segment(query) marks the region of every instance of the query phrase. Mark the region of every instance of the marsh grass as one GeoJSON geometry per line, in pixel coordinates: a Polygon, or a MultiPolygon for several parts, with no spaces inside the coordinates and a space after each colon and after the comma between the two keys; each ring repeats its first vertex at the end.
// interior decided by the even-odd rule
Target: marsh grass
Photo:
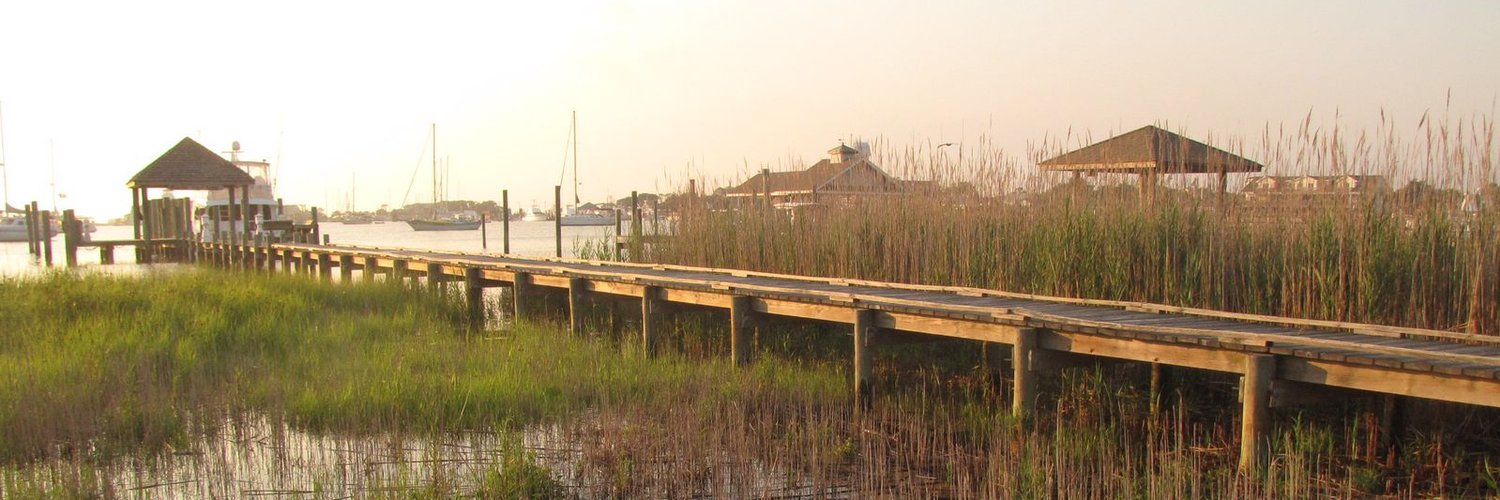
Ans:
{"type": "Polygon", "coordinates": [[[1014,420],[978,368],[973,344],[919,345],[882,350],[879,396],[871,409],[857,412],[849,396],[847,330],[835,326],[774,324],[758,334],[761,349],[751,366],[736,369],[725,362],[724,323],[709,313],[688,313],[670,334],[677,346],[650,360],[639,356],[633,334],[611,335],[603,318],[594,318],[588,338],[573,338],[548,320],[465,338],[457,297],[382,283],[331,285],[297,277],[272,277],[202,271],[145,279],[59,274],[0,282],[0,313],[20,326],[4,334],[1,430],[5,444],[0,485],[6,497],[105,496],[177,490],[224,496],[264,493],[380,497],[590,497],[771,496],[1188,497],[1239,495],[1323,496],[1388,492],[1482,493],[1496,474],[1482,448],[1443,432],[1414,440],[1411,461],[1431,470],[1391,473],[1356,445],[1369,432],[1358,419],[1309,416],[1310,424],[1283,425],[1267,475],[1241,475],[1235,472],[1232,410],[1233,386],[1208,376],[1190,386],[1195,394],[1153,417],[1138,373],[1108,367],[1068,371],[1046,389],[1049,402],[1030,426],[1014,420]],[[933,367],[926,359],[938,352],[963,353],[933,367]]]}

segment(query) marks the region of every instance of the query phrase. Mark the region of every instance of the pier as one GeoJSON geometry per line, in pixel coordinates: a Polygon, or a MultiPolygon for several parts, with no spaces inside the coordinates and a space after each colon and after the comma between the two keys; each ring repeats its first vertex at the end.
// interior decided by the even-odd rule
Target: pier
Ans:
{"type": "Polygon", "coordinates": [[[639,343],[646,354],[659,348],[662,323],[677,310],[710,309],[728,313],[731,350],[723,354],[741,365],[752,358],[748,331],[771,317],[846,325],[853,345],[851,390],[866,404],[881,383],[872,376],[872,352],[891,344],[949,339],[975,341],[983,348],[996,375],[1009,380],[1012,412],[1023,420],[1037,403],[1036,380],[1060,368],[1099,362],[1150,363],[1153,393],[1169,383],[1170,369],[1197,369],[1239,375],[1241,383],[1241,468],[1253,468],[1263,460],[1272,409],[1366,393],[1388,398],[1410,397],[1500,408],[1500,339],[1439,331],[1242,314],[1141,303],[1038,296],[972,288],[915,285],[667,265],[472,254],[421,250],[297,244],[242,245],[193,243],[191,253],[208,263],[236,269],[303,274],[330,281],[381,278],[387,281],[424,281],[431,290],[441,290],[444,283],[461,283],[468,305],[470,328],[478,330],[485,322],[484,288],[507,287],[512,302],[503,306],[518,318],[534,314],[542,303],[560,307],[573,335],[584,332],[580,310],[588,301],[609,300],[638,304],[641,324],[639,343]]]}

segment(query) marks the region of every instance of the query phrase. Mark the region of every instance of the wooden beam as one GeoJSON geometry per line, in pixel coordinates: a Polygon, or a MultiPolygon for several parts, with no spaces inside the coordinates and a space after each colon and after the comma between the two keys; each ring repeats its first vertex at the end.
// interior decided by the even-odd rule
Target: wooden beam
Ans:
{"type": "Polygon", "coordinates": [[[1279,378],[1316,384],[1375,392],[1500,408],[1500,381],[1430,372],[1413,372],[1376,366],[1366,366],[1300,358],[1286,357],[1281,362],[1279,378]]]}
{"type": "Polygon", "coordinates": [[[1050,350],[1077,353],[1146,362],[1166,363],[1177,366],[1240,374],[1244,363],[1245,352],[1220,350],[1202,346],[1151,342],[1132,339],[1123,339],[1065,332],[1047,331],[1038,338],[1039,347],[1050,350]]]}
{"type": "Polygon", "coordinates": [[[896,330],[987,342],[1010,344],[1014,343],[1019,327],[1008,325],[996,324],[895,312],[876,311],[876,324],[884,329],[896,330]]]}
{"type": "Polygon", "coordinates": [[[518,322],[529,319],[525,314],[526,301],[530,298],[533,277],[530,273],[517,272],[513,274],[512,296],[513,300],[512,316],[513,322],[518,322]]]}
{"type": "Polygon", "coordinates": [[[325,281],[331,281],[332,273],[332,256],[326,252],[322,252],[317,255],[318,267],[318,274],[321,279],[325,281]]]}
{"type": "Polygon", "coordinates": [[[354,256],[350,254],[342,254],[338,256],[338,266],[340,273],[341,282],[348,283],[353,280],[354,256]]]}

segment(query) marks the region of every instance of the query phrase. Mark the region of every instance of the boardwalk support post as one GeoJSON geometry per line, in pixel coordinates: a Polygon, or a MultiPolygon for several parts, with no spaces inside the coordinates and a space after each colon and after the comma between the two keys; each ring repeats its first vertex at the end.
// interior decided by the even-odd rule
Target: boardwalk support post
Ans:
{"type": "Polygon", "coordinates": [[[642,309],[641,328],[643,354],[648,358],[654,356],[660,325],[657,316],[662,313],[661,288],[656,286],[644,286],[641,302],[642,309]]]}
{"type": "Polygon", "coordinates": [[[1247,355],[1241,386],[1242,411],[1241,426],[1241,447],[1239,467],[1242,471],[1250,471],[1260,466],[1264,458],[1268,431],[1270,422],[1270,398],[1272,382],[1275,378],[1276,364],[1275,355],[1247,355]]]}
{"type": "Polygon", "coordinates": [[[41,237],[41,242],[44,261],[47,267],[53,266],[53,257],[51,237],[53,236],[51,229],[52,216],[50,211],[41,211],[39,230],[41,237]]]}
{"type": "Polygon", "coordinates": [[[476,267],[470,267],[465,269],[464,277],[465,281],[465,292],[468,320],[468,333],[477,334],[483,330],[485,323],[485,308],[483,300],[483,269],[476,267]]]}
{"type": "Polygon", "coordinates": [[[373,281],[378,265],[378,259],[372,256],[368,256],[363,258],[362,276],[363,280],[367,282],[373,281]]]}
{"type": "Polygon", "coordinates": [[[404,285],[408,274],[408,262],[405,260],[398,259],[392,262],[391,279],[395,284],[404,285]]]}
{"type": "Polygon", "coordinates": [[[444,279],[442,265],[437,263],[430,263],[426,265],[426,273],[427,285],[430,291],[435,293],[441,290],[442,283],[444,279]]]}
{"type": "Polygon", "coordinates": [[[582,337],[584,334],[584,320],[583,301],[588,281],[586,279],[574,277],[569,279],[568,296],[568,306],[570,326],[570,333],[575,337],[582,337]]]}
{"type": "Polygon", "coordinates": [[[62,214],[62,227],[64,238],[64,248],[66,267],[76,267],[78,264],[77,253],[81,238],[80,223],[76,218],[73,209],[65,209],[62,214]]]}
{"type": "Polygon", "coordinates": [[[325,281],[331,281],[332,273],[332,256],[329,254],[320,252],[317,257],[318,265],[318,274],[321,279],[325,281]]]}
{"type": "Polygon", "coordinates": [[[855,312],[853,324],[854,384],[856,401],[859,408],[868,408],[872,401],[873,361],[872,350],[875,331],[875,310],[862,309],[855,312]]]}
{"type": "Polygon", "coordinates": [[[512,290],[513,307],[512,312],[512,316],[513,324],[518,323],[526,318],[524,311],[526,306],[525,301],[530,292],[531,282],[531,277],[529,273],[517,272],[514,276],[512,290]]]}
{"type": "Polygon", "coordinates": [[[340,274],[341,282],[348,283],[352,281],[353,273],[354,259],[353,255],[345,254],[339,256],[338,263],[340,274]]]}
{"type": "Polygon", "coordinates": [[[1017,331],[1016,340],[1012,347],[1013,386],[1012,391],[1012,413],[1016,418],[1021,419],[1027,418],[1034,413],[1035,397],[1035,373],[1032,369],[1032,355],[1036,345],[1037,330],[1030,328],[1022,328],[1017,331]]]}
{"type": "Polygon", "coordinates": [[[755,320],[752,305],[752,298],[747,296],[734,296],[731,302],[730,314],[731,358],[734,366],[745,366],[751,361],[751,337],[750,332],[755,320]]]}
{"type": "Polygon", "coordinates": [[[998,343],[981,341],[981,352],[982,360],[989,390],[998,397],[1002,397],[1005,391],[1003,386],[1004,378],[1002,371],[1005,359],[1004,346],[998,343]]]}

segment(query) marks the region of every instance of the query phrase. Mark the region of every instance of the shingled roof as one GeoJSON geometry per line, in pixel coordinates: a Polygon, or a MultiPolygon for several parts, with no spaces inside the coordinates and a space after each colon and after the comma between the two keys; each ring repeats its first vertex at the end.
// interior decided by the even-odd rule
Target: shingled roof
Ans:
{"type": "Polygon", "coordinates": [[[1038,165],[1045,171],[1077,171],[1123,173],[1141,173],[1152,172],[1166,174],[1260,172],[1264,166],[1255,162],[1154,126],[1147,126],[1044,161],[1038,165]]]}
{"type": "Polygon", "coordinates": [[[164,188],[180,190],[212,190],[235,186],[254,185],[254,178],[230,162],[190,138],[183,138],[182,140],[131,178],[126,185],[132,188],[164,188]]]}

